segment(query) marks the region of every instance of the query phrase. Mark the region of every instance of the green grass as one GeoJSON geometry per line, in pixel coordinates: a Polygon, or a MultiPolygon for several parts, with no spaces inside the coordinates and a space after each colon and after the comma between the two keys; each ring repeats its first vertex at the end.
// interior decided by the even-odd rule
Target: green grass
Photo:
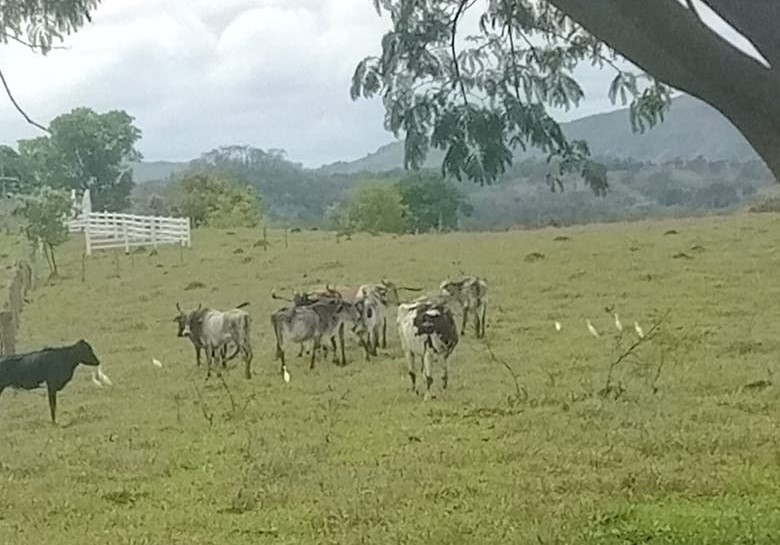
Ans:
{"type": "Polygon", "coordinates": [[[287,250],[277,232],[267,253],[255,245],[259,232],[196,231],[192,251],[163,246],[157,255],[119,256],[119,277],[111,252],[88,258],[85,284],[81,280],[81,240],[73,239],[59,254],[62,277],[34,291],[22,317],[21,351],[87,338],[94,346],[115,386],[96,388],[83,367],[60,397],[60,425],[51,426],[43,392],[5,392],[0,399],[0,543],[101,544],[399,543],[772,544],[780,542],[780,468],[777,388],[741,389],[747,384],[772,377],[780,347],[776,240],[780,216],[737,217],[603,225],[562,230],[408,237],[357,237],[337,244],[330,233],[291,233],[287,250]],[[510,374],[468,333],[456,351],[449,391],[428,403],[410,393],[394,327],[384,356],[367,364],[353,343],[344,369],[325,361],[309,372],[306,361],[292,356],[290,385],[279,377],[268,316],[278,305],[269,291],[389,279],[434,290],[443,278],[462,271],[487,277],[491,292],[487,336],[496,357],[512,366],[527,394],[518,401],[510,374]],[[175,337],[175,303],[225,308],[247,300],[254,318],[255,377],[247,382],[236,368],[225,377],[231,395],[217,379],[206,383],[187,341],[175,337]],[[615,368],[615,379],[626,391],[616,400],[598,397],[614,354],[612,319],[603,308],[614,304],[626,326],[638,320],[647,331],[657,312],[670,311],[662,335],[639,348],[636,357],[615,368]],[[650,385],[663,349],[667,358],[654,394],[650,385]],[[605,335],[595,340],[584,327],[588,317],[605,335]],[[684,334],[692,341],[687,350],[673,343],[684,334]],[[206,287],[185,291],[196,280],[206,287]]]}

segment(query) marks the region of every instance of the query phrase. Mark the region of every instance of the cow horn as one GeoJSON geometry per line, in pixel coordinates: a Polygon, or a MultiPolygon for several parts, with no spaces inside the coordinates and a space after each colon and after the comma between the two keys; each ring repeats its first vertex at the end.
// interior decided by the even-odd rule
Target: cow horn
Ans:
{"type": "Polygon", "coordinates": [[[179,312],[183,312],[178,302],[176,303],[176,307],[179,312]]]}
{"type": "Polygon", "coordinates": [[[200,310],[201,310],[202,306],[201,302],[200,304],[199,302],[196,312],[200,310]]]}
{"type": "Polygon", "coordinates": [[[398,288],[399,290],[403,290],[417,292],[422,291],[422,288],[410,287],[403,286],[399,286],[398,288]]]}

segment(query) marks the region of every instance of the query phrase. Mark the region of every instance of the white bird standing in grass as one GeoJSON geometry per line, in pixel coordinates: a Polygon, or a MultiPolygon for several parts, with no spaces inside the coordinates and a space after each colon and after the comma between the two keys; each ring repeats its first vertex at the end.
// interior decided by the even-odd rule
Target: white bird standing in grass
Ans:
{"type": "Polygon", "coordinates": [[[105,384],[111,386],[112,382],[109,378],[103,371],[101,367],[102,366],[98,366],[97,371],[97,375],[100,380],[105,384]]]}
{"type": "Polygon", "coordinates": [[[561,331],[561,327],[562,327],[560,322],[556,321],[554,323],[556,331],[561,331]]]}
{"type": "Polygon", "coordinates": [[[586,324],[589,331],[594,337],[599,338],[600,336],[599,332],[598,332],[589,319],[586,319],[586,324]]]}
{"type": "Polygon", "coordinates": [[[644,338],[644,333],[642,329],[638,323],[638,321],[635,321],[634,324],[634,328],[639,338],[644,338]]]}
{"type": "Polygon", "coordinates": [[[97,377],[96,372],[93,371],[91,374],[92,381],[96,386],[101,387],[104,385],[99,381],[97,377]]]}
{"type": "Polygon", "coordinates": [[[621,332],[623,331],[623,327],[617,312],[614,313],[615,324],[616,328],[621,332]]]}
{"type": "Polygon", "coordinates": [[[157,367],[162,369],[163,365],[161,361],[155,358],[152,359],[152,364],[157,367]]]}
{"type": "Polygon", "coordinates": [[[289,373],[285,368],[284,372],[284,376],[283,374],[284,380],[287,383],[291,382],[290,381],[290,375],[289,373]]]}

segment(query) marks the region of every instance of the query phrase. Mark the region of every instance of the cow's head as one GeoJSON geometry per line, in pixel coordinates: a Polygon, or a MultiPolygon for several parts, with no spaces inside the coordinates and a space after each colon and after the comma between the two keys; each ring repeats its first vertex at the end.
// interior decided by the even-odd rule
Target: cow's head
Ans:
{"type": "Polygon", "coordinates": [[[176,303],[176,307],[179,313],[173,320],[178,326],[177,337],[192,337],[191,324],[193,316],[201,309],[201,305],[199,303],[198,309],[191,313],[187,313],[181,309],[179,303],[176,303]]]}
{"type": "Polygon", "coordinates": [[[448,298],[456,298],[460,295],[462,287],[461,283],[456,281],[446,280],[441,283],[440,288],[440,292],[443,297],[448,298]]]}
{"type": "Polygon", "coordinates": [[[361,339],[367,334],[368,330],[366,324],[364,315],[365,307],[365,303],[361,301],[354,304],[346,301],[340,301],[336,310],[337,313],[343,317],[344,321],[352,324],[351,331],[361,339]]]}
{"type": "Polygon", "coordinates": [[[80,363],[91,366],[99,366],[100,362],[94,352],[90,344],[86,340],[82,339],[75,343],[74,348],[77,361],[80,363]]]}

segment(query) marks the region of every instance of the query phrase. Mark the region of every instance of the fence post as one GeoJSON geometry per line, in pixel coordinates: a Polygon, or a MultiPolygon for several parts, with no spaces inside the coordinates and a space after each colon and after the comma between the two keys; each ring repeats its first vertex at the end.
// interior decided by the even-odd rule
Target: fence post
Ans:
{"type": "Polygon", "coordinates": [[[191,222],[191,218],[187,216],[186,220],[187,234],[187,247],[190,248],[192,247],[191,234],[191,228],[192,230],[191,222]]]}
{"type": "Polygon", "coordinates": [[[264,252],[267,251],[268,247],[267,238],[267,229],[265,224],[264,223],[263,230],[263,246],[264,252]]]}
{"type": "Polygon", "coordinates": [[[91,237],[91,231],[90,227],[91,223],[92,214],[91,212],[86,215],[84,227],[85,241],[85,245],[86,255],[90,256],[92,252],[91,237]]]}
{"type": "Polygon", "coordinates": [[[123,232],[125,247],[125,253],[128,254],[130,253],[129,238],[128,231],[128,227],[127,220],[123,220],[122,222],[123,232]]]}
{"type": "Polygon", "coordinates": [[[15,328],[13,322],[12,315],[10,311],[3,309],[0,312],[0,355],[5,356],[15,355],[15,328]]]}
{"type": "Polygon", "coordinates": [[[157,217],[152,217],[151,222],[151,232],[152,244],[154,249],[157,249],[158,245],[157,242],[157,225],[158,221],[157,217]]]}

